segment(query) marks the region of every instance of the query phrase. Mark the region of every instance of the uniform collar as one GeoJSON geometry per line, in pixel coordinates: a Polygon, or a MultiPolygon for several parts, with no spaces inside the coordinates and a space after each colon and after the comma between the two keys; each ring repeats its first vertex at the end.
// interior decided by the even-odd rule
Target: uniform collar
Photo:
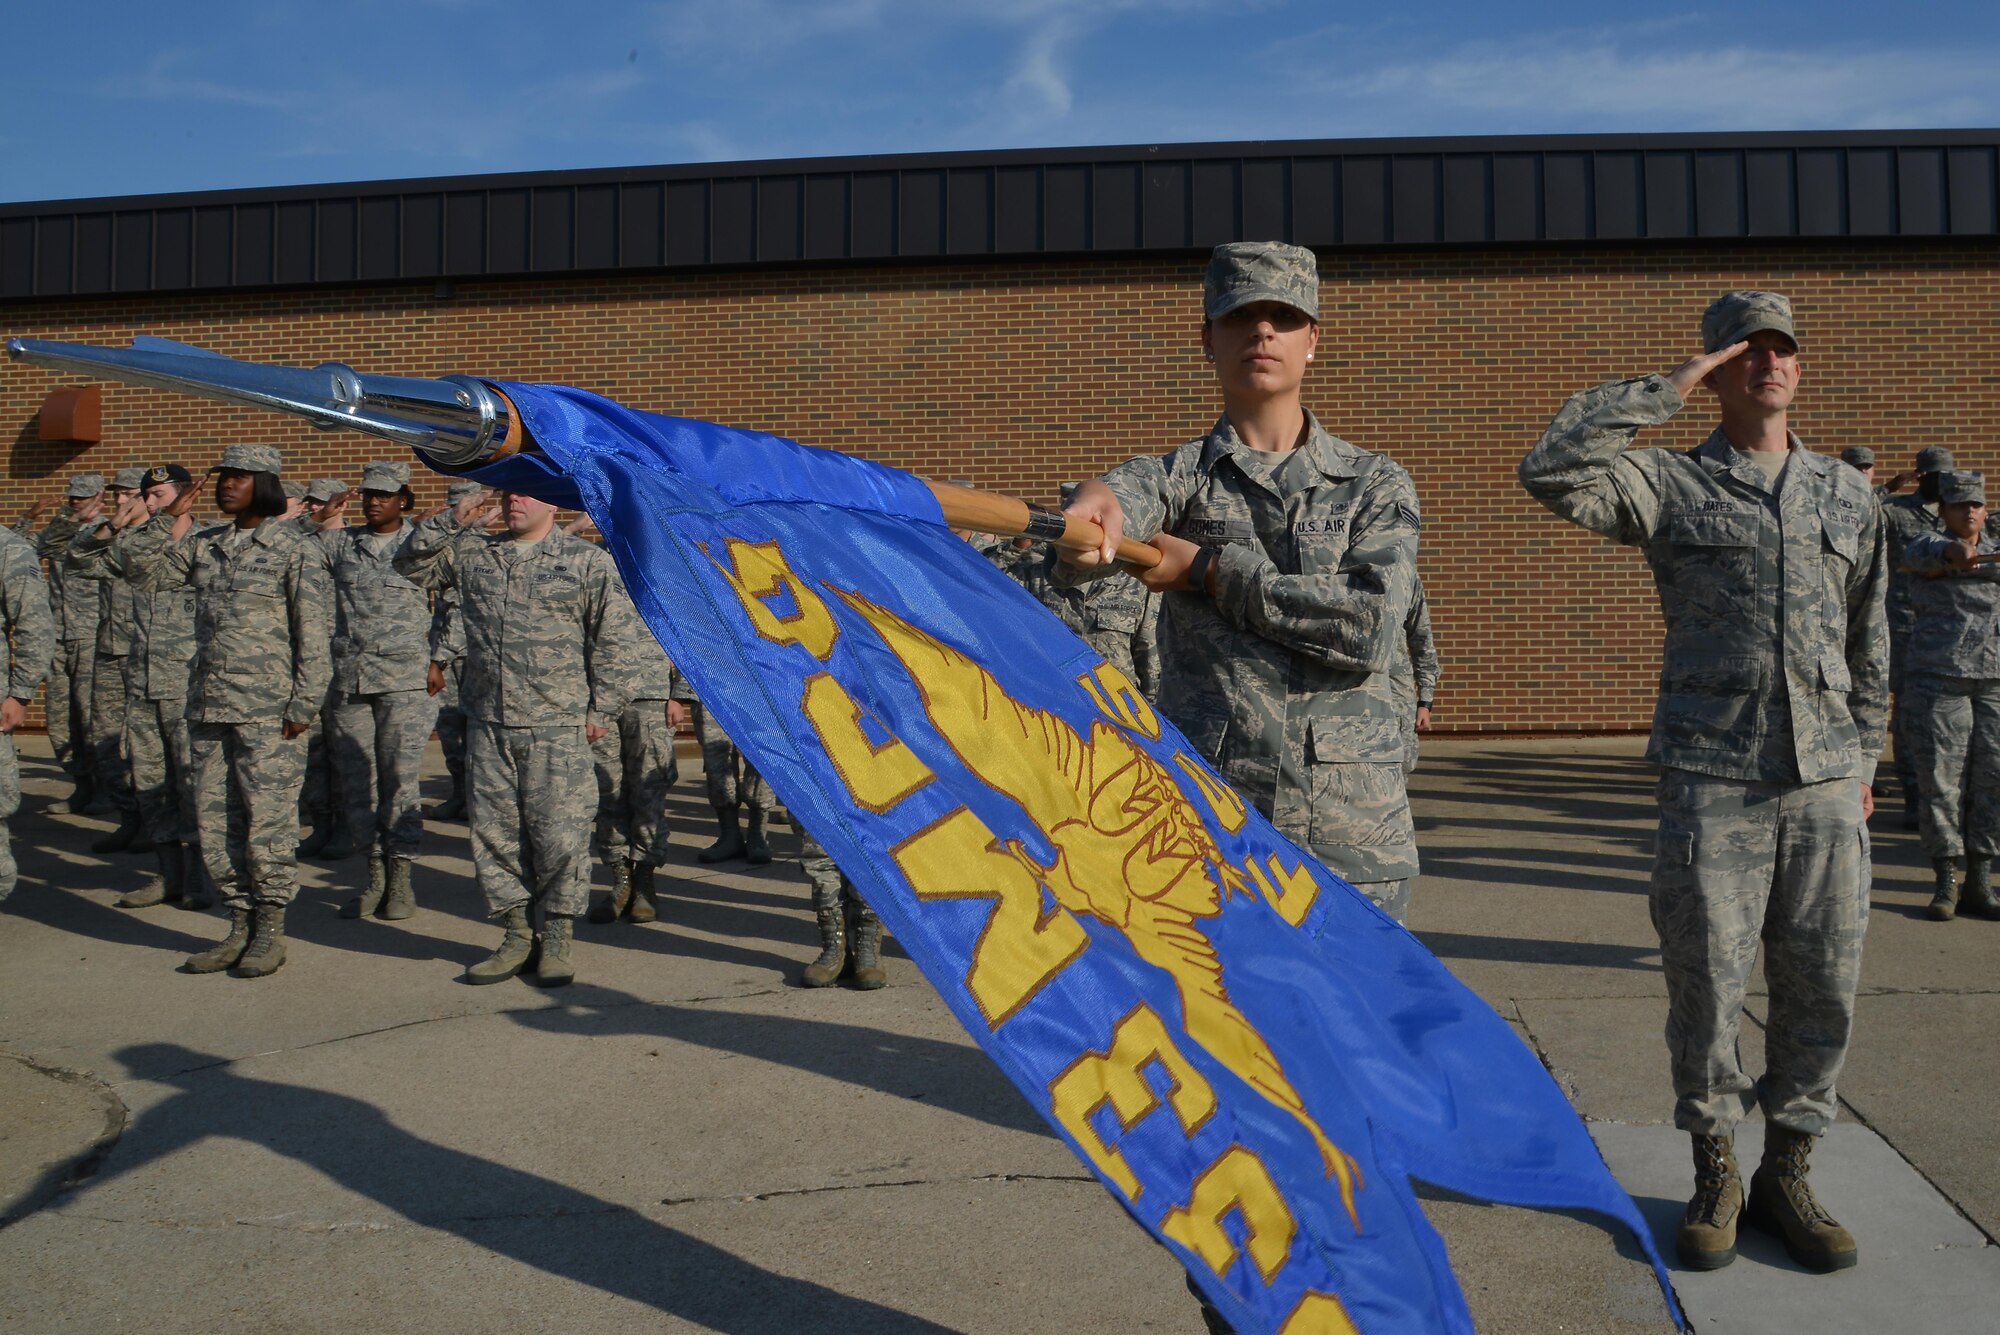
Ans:
{"type": "MultiPolygon", "coordinates": [[[[1326,480],[1346,481],[1373,469],[1377,456],[1327,433],[1310,410],[1305,410],[1306,441],[1289,454],[1300,456],[1326,480]]],[[[1205,472],[1225,457],[1250,450],[1241,440],[1225,413],[1218,418],[1207,435],[1202,458],[1205,472]]]]}
{"type": "MultiPolygon", "coordinates": [[[[1772,480],[1747,452],[1737,449],[1719,424],[1696,451],[1696,458],[1708,473],[1727,473],[1736,479],[1761,491],[1770,491],[1772,480]]],[[[1796,435],[1788,431],[1788,458],[1784,473],[1801,468],[1823,475],[1833,466],[1840,466],[1837,460],[1829,460],[1806,449],[1796,435]]]]}

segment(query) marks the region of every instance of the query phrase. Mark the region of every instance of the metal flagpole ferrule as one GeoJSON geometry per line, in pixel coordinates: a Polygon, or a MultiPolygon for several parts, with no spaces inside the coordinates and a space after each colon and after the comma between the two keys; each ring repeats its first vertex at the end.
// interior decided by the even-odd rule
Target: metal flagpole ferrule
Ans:
{"type": "Polygon", "coordinates": [[[437,379],[363,374],[338,361],[307,368],[241,362],[196,346],[149,336],[138,336],[128,350],[14,337],[3,344],[10,358],[35,365],[296,415],[320,430],[356,430],[415,449],[440,466],[455,469],[486,463],[518,451],[522,434],[499,393],[477,378],[457,374],[437,379]]]}

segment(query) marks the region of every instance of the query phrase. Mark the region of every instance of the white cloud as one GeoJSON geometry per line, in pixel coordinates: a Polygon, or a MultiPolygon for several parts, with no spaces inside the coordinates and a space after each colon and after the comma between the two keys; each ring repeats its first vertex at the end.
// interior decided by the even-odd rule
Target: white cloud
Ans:
{"type": "Polygon", "coordinates": [[[1570,130],[1652,128],[1663,130],[1829,128],[1898,125],[1934,126],[1992,120],[1996,105],[1993,72],[2000,64],[1994,51],[1837,46],[1815,48],[1681,45],[1665,51],[1653,40],[1634,50],[1607,34],[1554,33],[1511,42],[1466,44],[1431,59],[1389,62],[1363,74],[1310,78],[1315,93],[1380,120],[1383,111],[1430,123],[1447,116],[1474,128],[1570,130]],[[1499,127],[1484,119],[1497,114],[1505,120],[1499,127]]]}

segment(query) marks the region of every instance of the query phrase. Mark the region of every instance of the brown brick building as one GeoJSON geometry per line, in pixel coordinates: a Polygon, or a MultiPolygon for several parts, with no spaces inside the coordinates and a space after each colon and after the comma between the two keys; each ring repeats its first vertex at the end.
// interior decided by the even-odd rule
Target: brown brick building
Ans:
{"type": "MultiPolygon", "coordinates": [[[[2000,468],[2000,132],[1247,144],[639,169],[0,206],[0,332],[112,345],[141,332],[190,341],[238,358],[419,375],[457,372],[579,384],[636,406],[773,431],[915,470],[1052,501],[1058,482],[1199,433],[1218,409],[1198,347],[1200,260],[1221,239],[1284,237],[1321,255],[1323,338],[1306,401],[1335,434],[1398,458],[1416,477],[1426,517],[1422,561],[1445,665],[1438,722],[1443,729],[1557,731],[1644,728],[1651,714],[1659,632],[1649,576],[1636,556],[1561,524],[1527,500],[1513,477],[1519,458],[1567,394],[1598,381],[1673,366],[1696,349],[1700,308],[1722,288],[1765,285],[1792,295],[1805,347],[1796,430],[1822,452],[1864,442],[1901,467],[1919,445],[1944,443],[1968,466],[2000,468]]],[[[0,366],[0,422],[14,441],[0,495],[7,520],[71,472],[174,459],[202,468],[231,440],[276,441],[291,475],[355,477],[363,459],[395,456],[385,443],[142,389],[106,386],[101,443],[43,442],[36,411],[62,379],[20,364],[0,366]]],[[[1689,447],[1714,424],[1699,403],[1648,443],[1689,447]]]]}

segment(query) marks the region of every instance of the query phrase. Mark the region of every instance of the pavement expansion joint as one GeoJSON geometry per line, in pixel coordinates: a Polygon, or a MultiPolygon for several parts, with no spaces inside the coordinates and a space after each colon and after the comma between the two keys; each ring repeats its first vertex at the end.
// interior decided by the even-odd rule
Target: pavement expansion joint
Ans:
{"type": "Polygon", "coordinates": [[[666,1198],[658,1203],[664,1207],[726,1203],[759,1203],[782,1199],[831,1193],[938,1186],[953,1183],[1017,1183],[1038,1182],[1095,1185],[1096,1179],[1088,1175],[997,1173],[961,1178],[924,1178],[832,1184],[820,1186],[774,1190],[760,1193],[666,1198]]]}

